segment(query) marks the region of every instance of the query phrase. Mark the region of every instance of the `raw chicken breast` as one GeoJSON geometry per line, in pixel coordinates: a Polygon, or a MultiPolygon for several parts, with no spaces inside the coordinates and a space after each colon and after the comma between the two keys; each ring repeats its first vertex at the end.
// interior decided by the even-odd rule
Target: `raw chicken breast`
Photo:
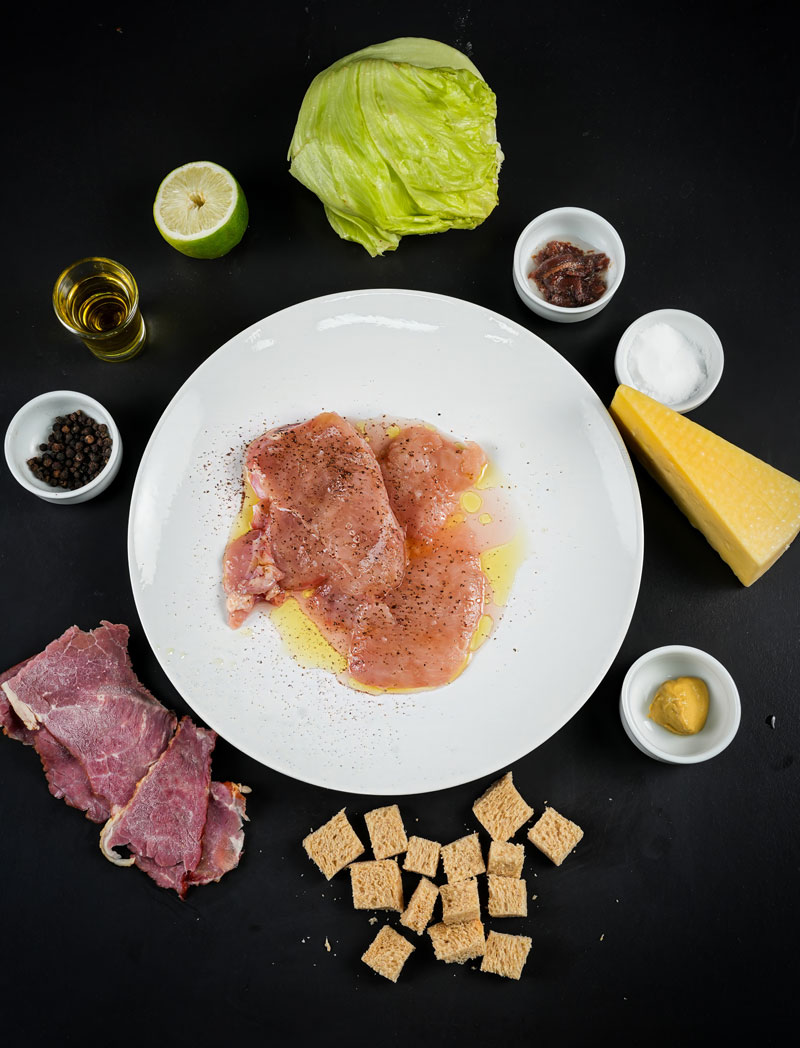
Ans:
{"type": "Polygon", "coordinates": [[[237,627],[257,601],[280,602],[283,592],[312,588],[327,582],[341,592],[355,597],[374,598],[399,585],[405,570],[404,534],[394,516],[375,455],[355,428],[335,413],[323,413],[304,423],[274,429],[250,443],[245,455],[245,473],[261,502],[254,517],[254,530],[229,544],[224,560],[224,580],[230,624],[237,627]]]}
{"type": "Polygon", "coordinates": [[[478,444],[453,442],[423,424],[394,425],[367,423],[367,439],[338,415],[324,414],[304,423],[273,430],[251,443],[246,451],[245,472],[260,502],[254,509],[252,530],[230,543],[224,561],[224,584],[230,625],[238,626],[258,599],[277,604],[290,592],[333,647],[347,659],[351,681],[372,688],[406,690],[442,686],[459,675],[470,655],[470,644],[483,614],[485,581],[475,534],[456,515],[461,494],[477,482],[488,460],[478,444]]]}
{"type": "Polygon", "coordinates": [[[412,425],[405,428],[379,452],[380,467],[394,513],[410,539],[432,540],[458,508],[460,495],[477,482],[487,463],[487,457],[476,443],[456,443],[423,425],[412,425]]]}

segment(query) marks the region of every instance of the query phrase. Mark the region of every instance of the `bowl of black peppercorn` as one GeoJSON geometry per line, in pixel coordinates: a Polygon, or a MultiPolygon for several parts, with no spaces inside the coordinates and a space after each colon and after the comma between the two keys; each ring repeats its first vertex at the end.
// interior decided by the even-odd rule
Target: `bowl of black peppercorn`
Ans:
{"type": "Polygon", "coordinates": [[[97,401],[85,394],[67,390],[57,390],[41,394],[23,405],[9,424],[5,438],[5,455],[8,466],[15,478],[27,491],[51,503],[74,504],[89,500],[104,491],[115,477],[121,464],[122,444],[118,429],[108,410],[97,401]]]}

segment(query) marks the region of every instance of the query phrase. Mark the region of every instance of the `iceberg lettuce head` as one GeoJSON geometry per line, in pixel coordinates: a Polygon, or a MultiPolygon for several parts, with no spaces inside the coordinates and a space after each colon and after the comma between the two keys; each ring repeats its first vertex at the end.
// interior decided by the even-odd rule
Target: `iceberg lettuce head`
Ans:
{"type": "Polygon", "coordinates": [[[403,235],[440,232],[452,228],[473,228],[483,222],[498,203],[498,172],[503,158],[495,133],[496,101],[493,93],[466,55],[446,45],[421,38],[402,38],[369,47],[341,59],[313,79],[303,101],[289,150],[290,173],[320,198],[331,226],[342,238],[360,243],[373,256],[395,249],[403,235]]]}

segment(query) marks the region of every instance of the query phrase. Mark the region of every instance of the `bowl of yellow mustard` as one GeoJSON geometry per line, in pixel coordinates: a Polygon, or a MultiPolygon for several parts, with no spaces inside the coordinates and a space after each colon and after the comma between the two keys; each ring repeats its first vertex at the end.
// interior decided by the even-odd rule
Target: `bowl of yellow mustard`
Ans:
{"type": "Polygon", "coordinates": [[[697,648],[681,645],[666,645],[644,653],[629,669],[623,682],[620,699],[620,717],[627,736],[642,752],[659,761],[676,764],[696,763],[707,760],[723,751],[735,737],[741,718],[741,702],[735,682],[725,667],[710,654],[697,648]]]}

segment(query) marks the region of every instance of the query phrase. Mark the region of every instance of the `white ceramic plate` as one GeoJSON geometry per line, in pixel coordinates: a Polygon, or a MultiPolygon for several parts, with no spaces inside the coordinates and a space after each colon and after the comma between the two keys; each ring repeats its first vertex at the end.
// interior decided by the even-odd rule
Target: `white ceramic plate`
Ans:
{"type": "Polygon", "coordinates": [[[643,531],[638,489],[628,455],[606,410],[583,378],[552,348],[521,326],[472,303],[433,294],[400,290],[367,290],[329,296],[289,307],[239,333],[204,362],[175,395],[149,440],[134,487],[129,526],[129,561],[135,601],[148,639],[170,680],[199,717],[234,746],[278,771],[314,784],[355,793],[398,795],[429,791],[467,782],[507,766],[547,740],[579,710],[603,678],[620,647],[632,616],[641,576],[643,531]],[[240,502],[242,451],[248,442],[268,428],[308,418],[326,409],[357,419],[385,414],[425,419],[455,437],[476,440],[513,485],[513,497],[527,533],[528,557],[519,569],[504,617],[459,678],[444,688],[416,694],[369,696],[349,689],[322,670],[304,670],[289,656],[268,614],[254,614],[238,632],[227,627],[220,578],[223,550],[240,502]]]}

